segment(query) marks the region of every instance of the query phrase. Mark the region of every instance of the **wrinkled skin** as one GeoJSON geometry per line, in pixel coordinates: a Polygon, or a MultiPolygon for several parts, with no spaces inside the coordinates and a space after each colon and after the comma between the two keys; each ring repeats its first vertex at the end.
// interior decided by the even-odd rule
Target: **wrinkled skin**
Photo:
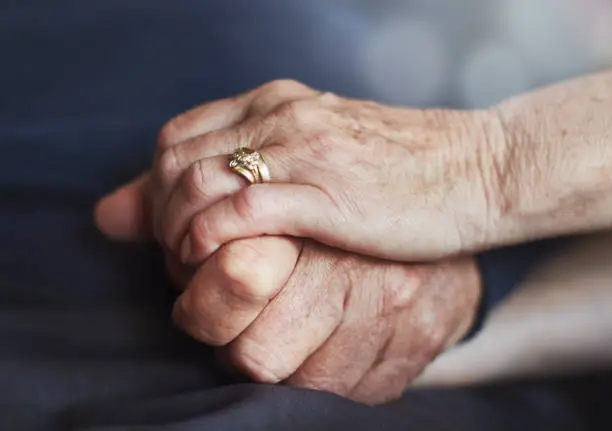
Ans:
{"type": "MultiPolygon", "coordinates": [[[[457,258],[430,264],[414,264],[382,260],[322,244],[334,236],[303,240],[287,236],[259,236],[229,241],[198,259],[187,259],[188,266],[178,260],[180,243],[189,230],[198,229],[199,217],[214,204],[246,191],[244,180],[227,169],[227,155],[240,143],[223,135],[251,124],[265,124],[268,131],[283,130],[283,115],[294,115],[294,103],[322,103],[339,112],[328,124],[350,124],[353,131],[351,146],[367,150],[355,159],[339,159],[353,168],[346,178],[327,165],[315,166],[319,176],[360,194],[346,197],[345,203],[357,211],[360,226],[347,219],[342,228],[358,235],[380,215],[369,212],[368,208],[403,211],[405,203],[396,205],[388,197],[410,196],[416,186],[406,186],[405,177],[412,177],[397,166],[387,165],[381,177],[372,162],[382,147],[389,154],[406,150],[404,144],[386,142],[407,132],[398,126],[400,120],[417,124],[412,130],[414,143],[422,130],[422,142],[445,141],[452,148],[453,137],[440,138],[447,128],[433,125],[443,113],[390,109],[383,118],[375,116],[379,106],[368,102],[347,101],[343,109],[335,105],[340,99],[291,82],[274,83],[236,98],[213,102],[175,118],[162,131],[153,170],[104,199],[95,211],[99,227],[112,238],[133,239],[153,233],[166,251],[169,272],[183,292],[173,310],[176,323],[197,339],[218,347],[224,360],[259,382],[285,382],[291,385],[326,390],[367,403],[379,403],[396,398],[441,350],[456,343],[466,332],[474,318],[481,291],[479,273],[472,258],[457,258]],[[341,113],[352,105],[361,117],[350,117],[341,113]],[[374,128],[386,125],[386,135],[374,133],[374,128]],[[369,132],[358,133],[359,124],[373,129],[369,132]],[[358,196],[360,205],[346,203],[358,196]],[[366,147],[380,144],[375,151],[366,147]]],[[[386,231],[384,217],[374,245],[367,239],[356,239],[372,255],[391,255],[400,234],[386,231]]],[[[277,153],[266,154],[274,178],[282,172],[282,146],[278,145],[277,153]]],[[[305,143],[306,151],[285,157],[287,161],[312,154],[321,140],[305,143]]],[[[458,113],[449,112],[449,119],[456,118],[457,138],[463,134],[458,113]]],[[[416,154],[428,152],[416,144],[406,151],[416,154]]],[[[432,240],[431,256],[444,248],[432,240]]],[[[413,200],[429,201],[415,191],[413,200]]],[[[410,250],[414,242],[407,241],[402,248],[410,250]]],[[[435,236],[440,233],[433,225],[429,234],[435,236]]],[[[407,213],[424,217],[427,211],[407,213]]],[[[411,220],[415,227],[427,221],[411,220]]],[[[319,210],[310,206],[310,217],[319,210]]],[[[319,112],[319,126],[326,126],[319,112]]],[[[336,153],[325,153],[333,161],[336,153]]]]}
{"type": "Polygon", "coordinates": [[[277,81],[232,99],[207,104],[170,122],[161,133],[157,161],[153,173],[154,216],[157,238],[187,263],[196,264],[203,261],[221,245],[233,240],[265,234],[308,237],[325,244],[357,253],[400,261],[433,259],[475,250],[486,244],[498,203],[497,187],[503,154],[496,150],[503,134],[495,116],[488,111],[420,110],[392,107],[320,93],[294,82],[277,81]],[[273,183],[244,187],[245,181],[227,168],[227,155],[241,145],[260,150],[269,166],[273,183]]]}
{"type": "Polygon", "coordinates": [[[312,242],[306,242],[293,271],[283,287],[282,278],[288,273],[270,269],[276,265],[273,257],[290,253],[295,244],[290,239],[283,244],[276,239],[263,237],[253,240],[231,243],[221,250],[199,269],[185,293],[175,305],[174,316],[177,323],[197,339],[213,345],[225,345],[232,363],[256,381],[271,383],[283,381],[293,385],[330,391],[368,403],[384,402],[399,396],[409,383],[444,347],[452,345],[465,334],[473,318],[479,293],[479,281],[474,262],[468,259],[429,265],[410,265],[387,262],[346,253],[312,242]],[[279,284],[268,284],[273,272],[279,284]]]}
{"type": "MultiPolygon", "coordinates": [[[[481,290],[478,270],[473,259],[466,258],[431,264],[414,265],[379,260],[349,253],[313,242],[292,239],[271,237],[261,237],[233,242],[224,246],[196,270],[192,277],[175,259],[169,259],[177,286],[185,291],[177,301],[173,312],[176,323],[198,340],[217,346],[225,364],[246,374],[255,381],[269,383],[285,382],[290,385],[329,391],[368,404],[382,403],[398,397],[407,386],[444,348],[452,346],[465,335],[474,318],[481,290]]],[[[108,220],[98,214],[98,223],[106,233],[115,237],[133,235],[133,223],[107,225],[108,220]]],[[[111,196],[105,205],[124,205],[129,189],[118,192],[125,197],[111,196]]]]}

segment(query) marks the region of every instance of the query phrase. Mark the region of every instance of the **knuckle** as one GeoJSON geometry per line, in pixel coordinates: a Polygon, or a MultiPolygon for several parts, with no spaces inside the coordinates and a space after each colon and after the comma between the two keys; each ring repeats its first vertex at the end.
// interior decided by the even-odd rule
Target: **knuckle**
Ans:
{"type": "Polygon", "coordinates": [[[276,116],[280,119],[299,125],[311,124],[316,114],[316,106],[309,100],[292,100],[280,105],[276,112],[276,116]]]}
{"type": "Polygon", "coordinates": [[[232,200],[233,208],[240,219],[251,222],[255,220],[259,214],[261,206],[259,202],[260,198],[258,188],[259,187],[251,186],[242,189],[238,192],[234,194],[232,200]]]}
{"type": "Polygon", "coordinates": [[[182,180],[182,184],[188,204],[196,204],[207,198],[208,193],[206,187],[212,183],[214,174],[213,174],[212,170],[208,170],[204,168],[202,161],[198,160],[191,165],[185,173],[182,180]]]}
{"type": "Polygon", "coordinates": [[[230,354],[231,359],[233,363],[255,382],[272,384],[277,383],[282,379],[273,365],[276,363],[275,358],[269,346],[265,346],[254,340],[243,336],[238,339],[232,347],[230,354]]]}
{"type": "Polygon", "coordinates": [[[264,256],[253,247],[248,245],[249,240],[230,243],[222,248],[218,254],[218,267],[221,272],[228,282],[227,291],[235,298],[241,301],[250,303],[257,302],[268,299],[271,293],[269,290],[270,281],[265,269],[267,265],[266,257],[264,256]]]}
{"type": "Polygon", "coordinates": [[[296,100],[305,99],[313,99],[314,95],[318,94],[316,91],[296,81],[287,79],[282,79],[269,82],[259,88],[249,110],[253,114],[266,114],[275,113],[277,109],[285,103],[296,100]]]}
{"type": "Polygon", "coordinates": [[[160,130],[158,134],[157,140],[157,144],[158,150],[163,151],[171,147],[180,141],[180,134],[175,120],[171,120],[163,126],[160,130]]]}
{"type": "Polygon", "coordinates": [[[282,93],[292,93],[299,90],[304,90],[308,88],[308,87],[301,83],[295,80],[291,79],[279,79],[268,82],[264,86],[264,90],[268,92],[284,94],[282,93]]]}
{"type": "Polygon", "coordinates": [[[201,212],[192,218],[189,228],[189,233],[191,236],[191,245],[196,248],[193,252],[197,254],[202,253],[206,253],[209,251],[208,244],[206,240],[214,230],[208,218],[204,217],[201,212]]]}
{"type": "Polygon", "coordinates": [[[331,156],[334,150],[333,140],[333,136],[326,132],[319,132],[315,133],[310,133],[303,138],[303,145],[312,155],[314,157],[318,159],[327,159],[332,160],[331,156]]]}
{"type": "Polygon", "coordinates": [[[340,97],[333,93],[329,92],[324,92],[318,95],[318,99],[322,104],[327,105],[333,105],[337,104],[340,100],[340,97]]]}
{"type": "Polygon", "coordinates": [[[163,185],[167,185],[177,174],[179,170],[178,160],[175,149],[174,147],[170,147],[162,152],[158,162],[158,168],[157,166],[158,175],[163,185]]]}
{"type": "Polygon", "coordinates": [[[439,322],[436,322],[436,324],[431,325],[428,332],[429,336],[429,349],[425,349],[425,351],[429,351],[431,355],[435,355],[445,344],[450,335],[450,330],[439,322]]]}
{"type": "Polygon", "coordinates": [[[414,310],[413,339],[411,350],[418,346],[418,355],[417,350],[413,350],[414,360],[414,365],[422,365],[427,363],[440,352],[440,351],[447,343],[447,341],[452,334],[452,328],[445,324],[438,314],[427,306],[422,310],[414,310]]]}
{"type": "Polygon", "coordinates": [[[379,299],[378,315],[382,317],[390,315],[408,309],[413,306],[416,299],[416,295],[421,293],[420,288],[424,282],[424,277],[421,270],[417,267],[408,269],[389,266],[387,271],[383,274],[379,299]]]}
{"type": "Polygon", "coordinates": [[[231,337],[224,331],[220,325],[210,325],[212,326],[201,327],[197,336],[211,346],[220,347],[226,345],[231,341],[231,337]]]}
{"type": "Polygon", "coordinates": [[[277,117],[283,119],[292,121],[296,115],[297,105],[297,101],[287,101],[289,102],[282,103],[277,109],[275,113],[277,117]]]}

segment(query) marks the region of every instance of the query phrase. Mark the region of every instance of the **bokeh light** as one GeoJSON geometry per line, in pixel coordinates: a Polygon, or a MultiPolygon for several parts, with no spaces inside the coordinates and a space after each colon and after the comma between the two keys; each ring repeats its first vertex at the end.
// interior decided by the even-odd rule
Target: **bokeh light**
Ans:
{"type": "Polygon", "coordinates": [[[361,64],[369,84],[374,92],[390,103],[403,103],[408,102],[414,105],[424,105],[434,102],[445,84],[447,69],[447,55],[444,40],[434,24],[421,17],[415,16],[396,17],[391,21],[383,21],[367,35],[361,57],[361,64]]]}
{"type": "MultiPolygon", "coordinates": [[[[384,102],[418,106],[437,104],[450,104],[466,107],[482,107],[538,86],[612,66],[612,0],[463,0],[408,1],[392,0],[360,0],[359,4],[364,15],[375,18],[364,20],[372,25],[365,25],[361,33],[359,72],[370,89],[384,102]]],[[[356,5],[347,0],[343,4],[356,5]]]]}
{"type": "Polygon", "coordinates": [[[501,100],[523,92],[531,88],[533,81],[526,63],[521,56],[520,52],[510,46],[500,42],[488,41],[478,47],[467,56],[467,60],[460,74],[460,88],[462,99],[466,107],[477,108],[485,108],[501,100]]]}

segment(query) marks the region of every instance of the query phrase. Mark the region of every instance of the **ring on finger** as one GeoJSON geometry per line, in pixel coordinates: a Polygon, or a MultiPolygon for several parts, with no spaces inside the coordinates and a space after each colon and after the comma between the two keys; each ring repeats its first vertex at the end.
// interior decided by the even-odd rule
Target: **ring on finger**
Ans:
{"type": "Polygon", "coordinates": [[[270,181],[270,174],[269,169],[262,155],[258,152],[247,147],[242,147],[234,151],[229,157],[229,168],[243,177],[251,184],[265,183],[270,181]]]}

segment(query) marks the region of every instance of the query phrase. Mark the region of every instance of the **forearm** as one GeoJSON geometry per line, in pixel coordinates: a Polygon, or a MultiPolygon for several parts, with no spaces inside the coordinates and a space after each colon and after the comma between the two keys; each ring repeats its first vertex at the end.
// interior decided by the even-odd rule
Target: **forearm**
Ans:
{"type": "Polygon", "coordinates": [[[590,369],[609,365],[612,359],[612,267],[609,263],[612,259],[612,233],[580,239],[539,266],[508,300],[491,313],[490,317],[476,338],[441,355],[415,383],[422,385],[451,385],[474,384],[532,376],[542,376],[590,369]]]}
{"type": "Polygon", "coordinates": [[[491,226],[494,230],[495,242],[503,244],[543,237],[604,229],[612,226],[612,71],[578,79],[546,88],[502,103],[495,109],[505,132],[504,144],[496,150],[495,179],[498,192],[497,213],[491,226]]]}

